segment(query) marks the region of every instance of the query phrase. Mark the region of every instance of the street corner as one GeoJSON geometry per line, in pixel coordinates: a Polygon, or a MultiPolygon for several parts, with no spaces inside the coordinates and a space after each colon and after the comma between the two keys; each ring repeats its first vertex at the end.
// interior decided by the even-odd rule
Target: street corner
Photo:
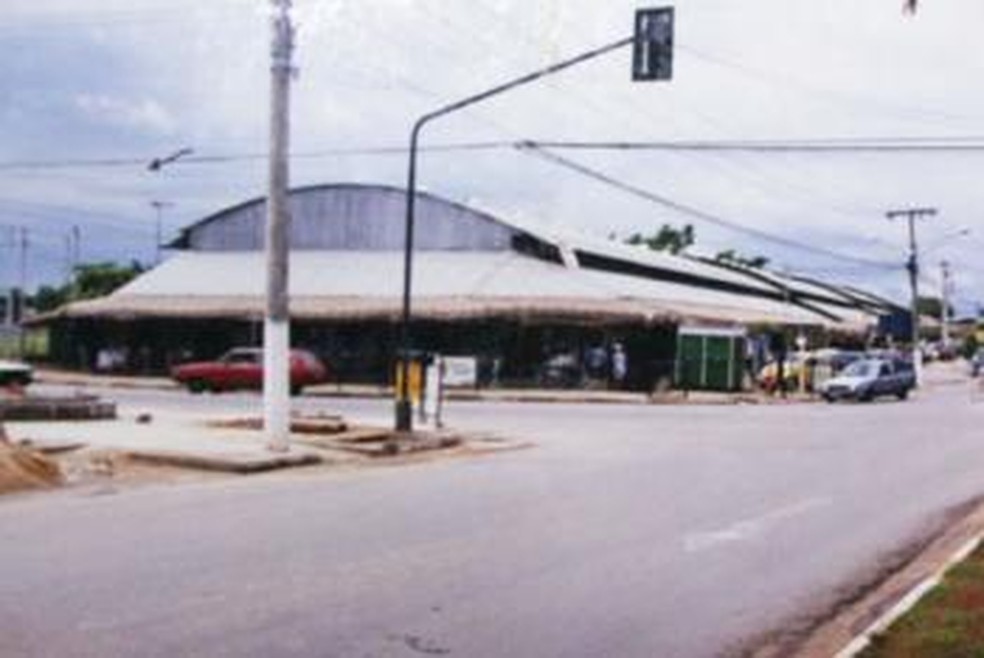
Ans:
{"type": "Polygon", "coordinates": [[[529,447],[531,444],[487,433],[460,430],[446,427],[422,426],[413,431],[397,431],[390,428],[342,423],[301,418],[292,423],[293,442],[316,449],[330,455],[345,454],[350,460],[376,463],[401,462],[411,458],[415,460],[486,454],[529,447]]]}

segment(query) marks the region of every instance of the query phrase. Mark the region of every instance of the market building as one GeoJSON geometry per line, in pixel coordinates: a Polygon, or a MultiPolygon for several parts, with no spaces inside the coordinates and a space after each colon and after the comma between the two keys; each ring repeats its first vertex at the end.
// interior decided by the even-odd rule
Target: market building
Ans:
{"type": "MultiPolygon", "coordinates": [[[[414,348],[477,359],[480,382],[506,384],[574,384],[610,378],[613,349],[623,349],[628,366],[623,385],[636,389],[666,387],[679,378],[678,329],[686,326],[691,336],[702,327],[746,337],[777,329],[809,334],[814,342],[862,341],[893,304],[856,290],[572,235],[557,235],[423,192],[418,195],[413,288],[414,348]]],[[[232,346],[261,344],[266,270],[263,249],[265,201],[260,197],[213,214],[184,229],[170,246],[175,255],[109,296],[68,305],[38,320],[50,329],[52,357],[61,364],[91,369],[100,350],[115,349],[131,371],[163,372],[176,361],[215,356],[232,346]]],[[[291,224],[290,288],[293,343],[323,356],[340,380],[387,382],[396,348],[402,300],[405,194],[402,189],[378,185],[330,184],[295,189],[290,194],[291,224]]],[[[728,358],[741,362],[749,355],[730,350],[728,358]]]]}

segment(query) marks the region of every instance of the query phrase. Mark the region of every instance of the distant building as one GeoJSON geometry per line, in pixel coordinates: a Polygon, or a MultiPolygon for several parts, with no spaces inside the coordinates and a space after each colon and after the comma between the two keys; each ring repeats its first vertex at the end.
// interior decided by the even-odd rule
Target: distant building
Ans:
{"type": "MultiPolygon", "coordinates": [[[[413,287],[414,344],[418,349],[478,358],[481,379],[520,383],[536,381],[563,366],[580,377],[585,356],[621,342],[628,356],[627,386],[641,390],[666,383],[673,377],[677,328],[682,325],[741,328],[754,331],[793,326],[823,338],[862,338],[891,303],[858,291],[633,247],[609,241],[553,234],[422,192],[418,198],[413,287]]],[[[265,206],[262,197],[218,212],[184,229],[171,248],[179,252],[109,297],[71,304],[41,319],[51,328],[53,357],[64,364],[88,368],[101,348],[123,349],[131,369],[159,372],[178,360],[214,356],[231,346],[260,344],[265,285],[264,236],[265,206]]],[[[292,342],[321,354],[344,380],[387,381],[397,343],[402,289],[405,193],[401,189],[377,185],[335,184],[301,188],[291,191],[291,293],[292,342]]]]}

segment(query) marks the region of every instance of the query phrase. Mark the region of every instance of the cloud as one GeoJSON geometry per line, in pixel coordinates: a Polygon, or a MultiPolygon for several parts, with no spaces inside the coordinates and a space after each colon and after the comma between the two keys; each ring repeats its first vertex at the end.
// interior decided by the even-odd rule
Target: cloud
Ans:
{"type": "Polygon", "coordinates": [[[176,121],[170,112],[158,101],[147,98],[134,100],[115,97],[109,95],[84,93],[76,96],[74,100],[75,106],[89,119],[103,125],[144,132],[150,132],[164,136],[176,133],[176,121]]]}
{"type": "MultiPolygon", "coordinates": [[[[627,50],[601,58],[427,125],[422,144],[527,138],[594,141],[735,140],[797,138],[969,136],[984,132],[978,29],[984,13],[980,0],[924,3],[915,19],[901,16],[900,1],[791,3],[786,0],[678,2],[675,78],[671,84],[632,84],[627,50]]],[[[268,144],[270,3],[255,0],[6,0],[0,44],[6,67],[0,89],[0,152],[7,160],[154,157],[188,144],[202,155],[261,154],[268,144]]],[[[626,0],[471,0],[296,0],[298,78],[291,91],[291,147],[300,152],[406,144],[413,119],[459,98],[628,34],[637,2],[626,0]]],[[[920,227],[926,243],[968,225],[975,235],[948,244],[944,256],[957,262],[963,291],[984,284],[977,215],[984,202],[984,189],[975,181],[984,153],[776,153],[616,151],[565,155],[628,183],[757,229],[876,260],[905,260],[905,233],[884,220],[884,210],[909,204],[939,206],[941,217],[920,227]]],[[[486,207],[601,235],[651,231],[662,223],[696,222],[700,245],[771,256],[775,264],[838,272],[853,263],[819,259],[684,216],[523,153],[503,151],[422,154],[419,183],[436,193],[462,200],[480,198],[486,207]]],[[[152,177],[143,168],[70,168],[10,173],[0,185],[0,196],[32,197],[148,218],[148,198],[168,198],[179,202],[169,216],[180,224],[264,191],[265,165],[261,158],[184,165],[152,177]]],[[[291,168],[295,184],[348,180],[404,184],[407,164],[402,154],[338,156],[296,159],[291,168]]],[[[847,274],[860,285],[882,285],[875,270],[847,274]]]]}

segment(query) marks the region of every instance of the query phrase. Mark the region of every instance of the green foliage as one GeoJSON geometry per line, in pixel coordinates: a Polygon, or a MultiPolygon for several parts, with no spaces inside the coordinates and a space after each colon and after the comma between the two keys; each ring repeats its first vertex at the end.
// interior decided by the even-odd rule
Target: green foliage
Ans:
{"type": "Polygon", "coordinates": [[[105,296],[126,284],[144,271],[144,267],[138,261],[131,261],[130,265],[124,266],[110,262],[104,262],[80,265],[76,268],[71,296],[72,300],[87,299],[105,296]]]}
{"type": "Polygon", "coordinates": [[[720,252],[713,258],[716,262],[741,266],[756,269],[764,268],[769,262],[768,258],[761,256],[752,257],[750,258],[739,255],[734,249],[730,249],[720,252]]]}
{"type": "Polygon", "coordinates": [[[635,233],[626,240],[626,244],[644,246],[655,251],[668,251],[674,255],[682,252],[695,243],[695,233],[692,225],[688,224],[679,229],[665,223],[655,235],[645,236],[639,233],[635,233]]]}
{"type": "Polygon", "coordinates": [[[965,340],[961,348],[960,353],[965,359],[971,359],[976,353],[979,347],[979,344],[976,336],[974,333],[970,333],[965,340]]]}
{"type": "Polygon", "coordinates": [[[35,311],[39,313],[44,313],[55,309],[63,305],[68,300],[69,286],[64,286],[56,288],[48,285],[40,287],[33,297],[32,304],[35,311]]]}
{"type": "Polygon", "coordinates": [[[984,551],[979,549],[947,574],[943,583],[923,599],[919,604],[882,634],[875,637],[871,645],[860,654],[861,658],[984,658],[984,551]]]}
{"type": "MultiPolygon", "coordinates": [[[[928,316],[942,320],[942,315],[943,301],[938,297],[928,297],[920,296],[917,303],[920,315],[928,316]]],[[[951,317],[955,313],[951,305],[948,310],[951,317]]]]}
{"type": "Polygon", "coordinates": [[[35,310],[40,313],[51,311],[69,302],[100,297],[110,294],[135,278],[144,271],[144,266],[135,260],[126,265],[110,262],[102,262],[83,264],[75,267],[72,283],[60,287],[44,286],[40,287],[31,300],[31,304],[35,310]]]}

